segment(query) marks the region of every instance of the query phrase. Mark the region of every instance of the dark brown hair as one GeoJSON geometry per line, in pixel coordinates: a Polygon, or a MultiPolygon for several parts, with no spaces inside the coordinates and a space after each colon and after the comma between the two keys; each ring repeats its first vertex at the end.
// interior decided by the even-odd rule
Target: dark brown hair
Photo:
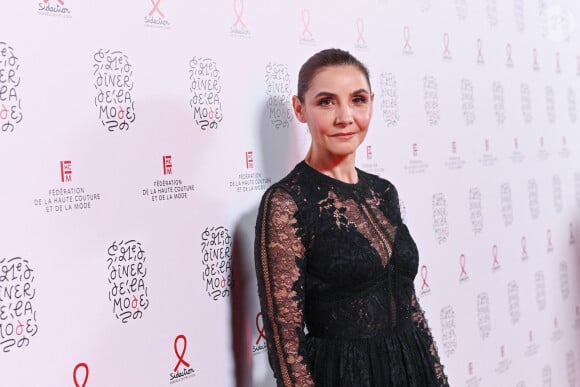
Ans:
{"type": "Polygon", "coordinates": [[[332,48],[320,51],[309,58],[302,66],[299,72],[298,80],[297,95],[300,101],[304,103],[304,95],[310,86],[311,81],[317,73],[325,67],[349,65],[358,68],[365,77],[370,87],[369,71],[365,65],[347,51],[332,48]]]}

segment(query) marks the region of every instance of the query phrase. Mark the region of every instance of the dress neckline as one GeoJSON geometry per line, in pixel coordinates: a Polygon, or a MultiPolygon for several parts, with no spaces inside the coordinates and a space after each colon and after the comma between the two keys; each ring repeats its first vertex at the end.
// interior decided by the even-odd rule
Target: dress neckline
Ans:
{"type": "Polygon", "coordinates": [[[361,170],[355,167],[358,177],[358,183],[347,183],[327,175],[319,171],[308,164],[303,160],[296,166],[303,170],[307,175],[315,181],[322,184],[329,186],[333,186],[337,188],[341,188],[350,191],[355,191],[362,186],[363,180],[363,174],[361,170]]]}

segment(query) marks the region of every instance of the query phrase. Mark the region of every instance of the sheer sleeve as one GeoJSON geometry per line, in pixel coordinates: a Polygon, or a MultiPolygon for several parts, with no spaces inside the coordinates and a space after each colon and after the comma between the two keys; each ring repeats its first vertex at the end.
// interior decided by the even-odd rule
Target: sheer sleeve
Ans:
{"type": "Polygon", "coordinates": [[[296,234],[296,215],[297,207],[292,197],[283,189],[270,189],[264,195],[258,214],[256,228],[255,255],[258,289],[268,347],[269,360],[277,381],[277,385],[287,387],[292,386],[305,387],[314,385],[303,355],[305,338],[303,317],[304,297],[304,281],[305,249],[301,240],[296,234]]]}
{"type": "Polygon", "coordinates": [[[428,345],[431,361],[437,382],[437,386],[448,386],[448,381],[439,357],[436,345],[423,311],[418,301],[414,290],[413,290],[411,302],[411,306],[412,318],[417,328],[422,340],[428,345]]]}

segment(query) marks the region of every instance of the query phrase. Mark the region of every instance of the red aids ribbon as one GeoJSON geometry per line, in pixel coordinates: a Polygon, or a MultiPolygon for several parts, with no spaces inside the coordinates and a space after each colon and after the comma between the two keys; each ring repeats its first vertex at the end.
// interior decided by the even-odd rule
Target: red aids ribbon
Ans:
{"type": "Polygon", "coordinates": [[[449,57],[451,54],[449,48],[449,35],[446,31],[443,36],[444,48],[444,56],[449,57]]]}
{"type": "Polygon", "coordinates": [[[78,363],[75,367],[73,373],[73,380],[75,384],[76,387],[85,387],[88,380],[89,374],[89,368],[87,364],[85,363],[78,363]],[[79,384],[79,381],[77,377],[77,371],[78,373],[79,368],[84,368],[85,370],[84,380],[83,380],[82,384],[79,384]]]}
{"type": "Polygon", "coordinates": [[[357,39],[357,43],[361,44],[365,44],[366,42],[363,35],[364,33],[364,20],[361,18],[357,18],[356,22],[357,28],[357,34],[358,32],[357,39]]]}
{"type": "Polygon", "coordinates": [[[403,49],[406,51],[411,51],[412,49],[410,43],[410,30],[408,26],[404,26],[403,31],[404,39],[405,41],[403,49]]]}
{"type": "Polygon", "coordinates": [[[477,40],[477,46],[478,52],[477,61],[479,62],[483,62],[482,42],[482,41],[479,37],[477,40]]]}
{"type": "Polygon", "coordinates": [[[510,43],[509,42],[506,46],[507,60],[506,64],[508,65],[512,65],[513,64],[512,55],[512,47],[510,43]]]}
{"type": "Polygon", "coordinates": [[[424,290],[425,288],[429,288],[429,284],[427,282],[428,269],[426,265],[422,265],[421,268],[421,273],[422,283],[421,290],[424,290]]]}
{"type": "Polygon", "coordinates": [[[238,27],[238,25],[241,25],[242,27],[247,29],[247,27],[243,21],[242,18],[244,10],[244,4],[243,0],[234,0],[233,4],[234,10],[235,16],[236,14],[236,19],[234,24],[233,27],[238,27]],[[239,5],[239,10],[238,7],[238,3],[239,5]]]}
{"type": "Polygon", "coordinates": [[[185,336],[186,335],[179,335],[175,338],[174,343],[174,351],[178,359],[178,361],[173,370],[176,373],[179,367],[181,363],[182,364],[186,367],[190,367],[190,365],[184,358],[187,346],[187,340],[185,336]],[[180,354],[179,352],[178,354],[177,344],[180,339],[184,340],[183,341],[183,349],[180,354]]]}
{"type": "Polygon", "coordinates": [[[499,265],[498,256],[498,250],[497,245],[493,245],[492,250],[493,262],[493,266],[496,267],[499,265]]]}
{"type": "MultiPolygon", "coordinates": [[[[62,0],[57,0],[57,1],[60,5],[64,5],[64,1],[62,0]]],[[[44,0],[44,2],[45,4],[49,2],[49,0],[44,0]]]]}
{"type": "Polygon", "coordinates": [[[152,0],[150,0],[153,7],[149,13],[148,16],[152,17],[151,16],[156,12],[163,18],[165,18],[165,16],[161,10],[160,11],[159,5],[161,1],[162,0],[156,0],[158,1],[152,0]]]}
{"type": "Polygon", "coordinates": [[[460,257],[460,263],[461,269],[460,278],[465,278],[467,277],[467,273],[465,269],[466,265],[466,258],[464,254],[461,254],[460,257]]]}
{"type": "Polygon", "coordinates": [[[301,12],[302,21],[304,28],[302,32],[302,38],[306,38],[307,34],[312,39],[313,35],[309,28],[310,26],[310,13],[308,9],[303,9],[301,12]]]}
{"type": "Polygon", "coordinates": [[[256,321],[255,319],[256,325],[256,327],[259,335],[255,343],[255,345],[258,345],[262,338],[265,340],[267,340],[265,334],[265,330],[263,326],[263,322],[262,320],[262,325],[260,328],[260,317],[262,317],[262,313],[260,311],[256,316],[256,321]]]}

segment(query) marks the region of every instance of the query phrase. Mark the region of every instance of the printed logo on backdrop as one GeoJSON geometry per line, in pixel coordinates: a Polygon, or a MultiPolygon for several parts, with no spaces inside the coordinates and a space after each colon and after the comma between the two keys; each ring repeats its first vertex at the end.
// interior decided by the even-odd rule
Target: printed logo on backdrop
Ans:
{"type": "Polygon", "coordinates": [[[546,234],[547,245],[547,249],[546,249],[548,253],[552,252],[554,249],[553,243],[552,240],[552,233],[551,229],[547,229],[546,234]]]}
{"type": "Polygon", "coordinates": [[[261,312],[258,312],[255,319],[256,334],[256,339],[252,345],[252,354],[264,353],[267,348],[267,339],[265,335],[265,331],[263,323],[263,317],[261,312]]]}
{"type": "Polygon", "coordinates": [[[301,32],[299,36],[299,43],[309,45],[313,45],[317,43],[311,30],[311,15],[310,10],[305,8],[301,10],[301,23],[302,27],[301,32]]]}
{"type": "Polygon", "coordinates": [[[364,50],[368,49],[368,48],[365,37],[365,23],[364,18],[361,17],[357,18],[355,22],[356,28],[356,38],[354,46],[355,48],[360,50],[364,50]]]}
{"type": "Polygon", "coordinates": [[[428,274],[428,268],[426,265],[422,265],[420,269],[421,282],[420,293],[423,296],[429,295],[431,293],[431,289],[429,284],[427,280],[428,274]]]}
{"type": "Polygon", "coordinates": [[[514,21],[517,31],[522,32],[525,30],[525,19],[524,4],[524,0],[514,0],[514,21]]]}
{"type": "Polygon", "coordinates": [[[450,50],[450,40],[449,33],[445,32],[443,35],[443,48],[442,59],[445,61],[451,61],[452,59],[452,54],[450,50]]]}
{"type": "Polygon", "coordinates": [[[290,76],[287,67],[283,64],[269,63],[265,69],[265,79],[268,99],[267,104],[269,117],[272,124],[276,129],[287,128],[292,120],[291,103],[290,76]]]}
{"type": "Polygon", "coordinates": [[[433,228],[434,234],[436,241],[440,244],[446,242],[449,235],[449,226],[447,218],[447,204],[445,196],[443,193],[436,193],[432,195],[433,228]]]}
{"type": "Polygon", "coordinates": [[[467,18],[468,13],[467,2],[466,0],[455,0],[455,6],[457,18],[461,21],[465,21],[467,18]]]}
{"type": "Polygon", "coordinates": [[[492,85],[493,101],[493,105],[495,118],[498,125],[504,125],[506,118],[506,112],[504,98],[504,89],[502,84],[498,81],[494,81],[492,85]]]}
{"type": "Polygon", "coordinates": [[[184,183],[182,179],[174,178],[174,159],[172,155],[164,155],[161,159],[162,163],[163,179],[154,180],[150,188],[142,189],[142,196],[150,198],[152,202],[165,202],[183,199],[191,198],[191,194],[195,189],[195,185],[184,183]]]}
{"type": "Polygon", "coordinates": [[[488,24],[492,27],[493,27],[497,26],[498,22],[498,8],[497,4],[498,0],[486,0],[486,11],[488,24]]]}
{"type": "Polygon", "coordinates": [[[482,198],[481,191],[479,187],[472,187],[469,191],[469,198],[470,220],[471,224],[473,233],[476,235],[482,232],[483,228],[482,198]]]}
{"type": "Polygon", "coordinates": [[[228,186],[237,193],[242,193],[258,191],[263,191],[272,183],[272,179],[269,177],[263,177],[261,172],[253,172],[255,164],[254,159],[254,151],[246,151],[244,159],[245,171],[239,173],[234,180],[229,181],[228,186]]]}
{"type": "Polygon", "coordinates": [[[531,92],[528,84],[522,83],[520,86],[521,112],[522,110],[523,119],[526,124],[530,124],[532,121],[532,113],[531,96],[531,92]]]}
{"type": "Polygon", "coordinates": [[[235,19],[233,23],[230,28],[230,36],[235,37],[242,37],[249,38],[251,35],[247,25],[244,20],[245,2],[244,0],[232,0],[233,8],[235,19]]]}
{"type": "Polygon", "coordinates": [[[170,22],[166,17],[164,11],[161,9],[160,4],[162,0],[150,0],[146,2],[148,2],[150,6],[144,18],[144,24],[146,27],[163,28],[170,29],[170,22]]]}
{"type": "Polygon", "coordinates": [[[507,286],[508,288],[508,309],[510,317],[512,324],[516,324],[520,319],[521,313],[519,293],[519,288],[518,283],[514,280],[509,281],[507,286]]]}
{"type": "Polygon", "coordinates": [[[510,158],[513,163],[522,163],[525,159],[526,156],[519,150],[519,142],[517,136],[513,141],[513,149],[510,158]]]}
{"type": "Polygon", "coordinates": [[[454,309],[451,305],[447,305],[440,310],[441,332],[441,344],[446,357],[448,357],[454,354],[457,347],[457,340],[454,309]]]}
{"type": "Polygon", "coordinates": [[[222,226],[213,227],[206,227],[201,234],[201,240],[202,262],[203,267],[202,278],[205,288],[206,293],[215,301],[229,297],[232,285],[232,265],[231,261],[232,249],[232,238],[228,229],[222,226]]]}
{"type": "Polygon", "coordinates": [[[491,269],[492,267],[492,272],[496,272],[500,270],[501,268],[501,266],[499,260],[498,249],[497,245],[494,244],[492,247],[492,262],[491,269]]]}
{"type": "Polygon", "coordinates": [[[562,299],[564,300],[568,299],[570,293],[570,289],[568,271],[568,266],[566,262],[562,261],[559,265],[559,271],[560,287],[562,299]]]}
{"type": "Polygon", "coordinates": [[[580,209],[580,172],[575,172],[574,176],[575,186],[575,194],[576,204],[580,209]]]}
{"type": "Polygon", "coordinates": [[[530,213],[532,219],[537,219],[539,215],[540,210],[539,197],[539,192],[537,183],[535,179],[528,179],[528,197],[530,213]]]}
{"type": "Polygon", "coordinates": [[[175,337],[173,344],[174,351],[177,361],[171,372],[169,374],[169,384],[177,383],[192,378],[196,376],[196,370],[191,367],[191,365],[185,358],[187,347],[187,339],[185,335],[182,334],[175,337]]]}
{"type": "Polygon", "coordinates": [[[501,211],[503,222],[506,227],[510,226],[513,222],[513,214],[512,195],[511,188],[509,183],[502,183],[500,187],[501,211]]]}
{"type": "Polygon", "coordinates": [[[566,354],[566,363],[567,377],[568,385],[571,386],[575,386],[576,384],[576,368],[575,355],[573,350],[569,350],[566,354]]]}
{"type": "Polygon", "coordinates": [[[509,43],[507,44],[506,45],[506,67],[508,68],[512,68],[514,67],[512,55],[512,47],[510,43],[509,43]]]}
{"type": "Polygon", "coordinates": [[[469,79],[462,79],[460,89],[461,87],[461,96],[462,110],[465,124],[468,126],[473,124],[475,121],[475,116],[474,93],[473,82],[469,79]]]}
{"type": "Polygon", "coordinates": [[[0,41],[0,129],[2,133],[9,133],[13,132],[17,124],[21,122],[23,118],[21,99],[19,95],[19,87],[21,82],[19,58],[15,56],[13,48],[6,43],[0,41]]]}
{"type": "Polygon", "coordinates": [[[574,226],[573,222],[570,222],[569,225],[569,244],[571,245],[575,244],[576,240],[575,235],[574,226]]]}
{"type": "Polygon", "coordinates": [[[34,271],[30,266],[28,260],[20,257],[0,258],[0,348],[3,352],[7,353],[17,348],[28,347],[32,338],[38,333],[37,314],[33,304],[36,294],[36,290],[34,286],[34,271]]]}
{"type": "Polygon", "coordinates": [[[476,375],[474,371],[474,367],[472,362],[468,362],[468,376],[469,376],[465,383],[465,387],[477,387],[481,386],[482,378],[476,375]]]}
{"type": "Polygon", "coordinates": [[[539,140],[540,147],[539,148],[537,152],[536,157],[540,160],[544,161],[548,159],[549,159],[550,155],[548,151],[546,150],[545,145],[544,137],[542,135],[539,140]]]}
{"type": "Polygon", "coordinates": [[[542,386],[545,387],[551,387],[552,385],[552,371],[551,366],[547,365],[543,367],[542,372],[542,386]]]}
{"type": "Polygon", "coordinates": [[[460,268],[459,279],[459,283],[464,283],[468,281],[469,277],[466,268],[467,265],[466,260],[466,256],[462,253],[459,257],[459,264],[460,268]]]}
{"type": "Polygon", "coordinates": [[[538,70],[539,72],[540,68],[538,58],[538,50],[535,48],[533,48],[533,62],[532,69],[537,72],[538,70]]]}
{"type": "Polygon", "coordinates": [[[553,88],[550,86],[546,86],[545,89],[546,106],[547,116],[549,123],[553,124],[556,120],[556,113],[555,100],[553,88]]]}
{"type": "Polygon", "coordinates": [[[489,167],[494,166],[497,161],[497,157],[491,152],[489,139],[486,138],[484,141],[484,152],[478,161],[484,167],[489,167]]]}
{"type": "Polygon", "coordinates": [[[363,162],[362,165],[363,169],[371,173],[379,175],[384,172],[384,168],[382,166],[375,162],[373,162],[373,154],[372,145],[367,145],[366,148],[366,162],[363,162]]]}
{"type": "MultiPolygon", "coordinates": [[[[67,5],[65,5],[65,0],[39,0],[37,4],[38,4],[38,11],[37,9],[39,15],[50,16],[54,16],[68,18],[72,16],[71,12],[67,5]]],[[[67,4],[71,2],[67,0],[67,4]]]]}
{"type": "Polygon", "coordinates": [[[569,158],[571,152],[569,148],[567,146],[567,141],[566,136],[562,136],[562,146],[559,152],[559,156],[562,158],[569,158]]]}
{"type": "Polygon", "coordinates": [[[533,356],[538,353],[539,349],[539,345],[534,341],[533,331],[531,329],[528,333],[528,343],[527,345],[524,353],[526,357],[530,357],[533,356]]]}
{"type": "Polygon", "coordinates": [[[491,330],[490,304],[489,296],[487,292],[482,292],[477,295],[478,324],[480,336],[484,340],[490,336],[491,330]]]}
{"type": "Polygon", "coordinates": [[[554,328],[552,332],[551,339],[552,342],[555,343],[559,341],[560,341],[563,336],[563,332],[559,327],[558,319],[556,316],[554,319],[554,328]]]}
{"type": "Polygon", "coordinates": [[[546,297],[546,290],[544,272],[542,271],[537,271],[535,274],[535,287],[536,303],[539,311],[543,311],[546,307],[547,298],[546,297]]]}
{"type": "Polygon", "coordinates": [[[403,30],[403,47],[402,51],[403,55],[408,56],[414,55],[413,54],[413,50],[411,44],[411,32],[409,27],[404,25],[403,30]]]}
{"type": "Polygon", "coordinates": [[[147,274],[147,268],[145,264],[147,257],[141,245],[141,243],[135,240],[121,240],[120,242],[114,241],[107,249],[107,263],[109,290],[108,298],[112,305],[112,311],[115,317],[123,323],[127,323],[130,320],[141,319],[145,310],[147,310],[150,304],[145,278],[147,274]]]}
{"type": "Polygon", "coordinates": [[[439,122],[440,118],[440,111],[438,93],[438,86],[437,81],[435,77],[430,75],[425,75],[423,79],[424,105],[427,123],[431,126],[437,126],[439,122]]]}
{"type": "Polygon", "coordinates": [[[92,193],[83,187],[70,187],[73,181],[73,164],[71,160],[63,160],[59,162],[59,181],[66,186],[59,188],[52,188],[48,189],[48,196],[43,198],[37,198],[33,200],[34,206],[43,209],[45,213],[67,213],[78,210],[85,210],[94,208],[94,202],[101,199],[101,193],[92,193]]]}
{"type": "Polygon", "coordinates": [[[413,143],[411,147],[412,158],[404,166],[405,171],[410,174],[422,174],[428,169],[429,165],[419,157],[419,147],[418,143],[413,143]]]}
{"type": "Polygon", "coordinates": [[[445,167],[449,170],[458,170],[463,168],[466,162],[466,161],[459,156],[457,150],[457,142],[452,140],[450,148],[451,153],[449,157],[445,160],[445,167]]]}
{"type": "Polygon", "coordinates": [[[552,180],[553,194],[554,208],[557,213],[561,213],[562,211],[563,206],[562,197],[562,189],[561,180],[559,175],[553,175],[552,180]]]}
{"type": "Polygon", "coordinates": [[[83,362],[79,363],[74,367],[73,372],[73,381],[75,385],[75,387],[85,387],[87,384],[89,376],[89,368],[87,364],[83,362]]]}
{"type": "Polygon", "coordinates": [[[521,239],[521,250],[522,248],[521,256],[521,260],[524,261],[528,259],[529,258],[527,250],[527,240],[526,236],[522,236],[521,239]]]}
{"type": "Polygon", "coordinates": [[[570,123],[576,123],[577,121],[577,110],[576,95],[574,89],[568,87],[567,92],[567,97],[568,109],[569,119],[570,123]]]}
{"type": "Polygon", "coordinates": [[[393,127],[398,124],[400,117],[398,101],[398,88],[397,81],[393,73],[386,73],[382,72],[380,76],[380,81],[382,102],[381,106],[384,120],[388,128],[389,127],[393,127]]]}
{"type": "Polygon", "coordinates": [[[483,43],[481,39],[482,38],[477,38],[476,42],[477,54],[476,59],[476,63],[481,65],[485,64],[485,60],[483,54],[483,43]]]}
{"type": "Polygon", "coordinates": [[[495,373],[499,375],[503,374],[506,372],[510,370],[512,362],[510,358],[506,357],[505,352],[505,346],[502,344],[500,347],[500,358],[495,369],[495,373]]]}
{"type": "Polygon", "coordinates": [[[134,86],[132,78],[133,72],[132,66],[129,62],[128,58],[123,52],[119,51],[105,50],[101,49],[93,55],[94,62],[93,66],[94,70],[95,81],[94,86],[96,91],[95,102],[101,123],[111,132],[119,130],[121,131],[128,130],[130,126],[136,119],[134,101],[132,97],[132,91],[134,86]]]}
{"type": "Polygon", "coordinates": [[[189,75],[191,97],[188,102],[190,107],[193,111],[194,120],[197,126],[202,130],[211,129],[217,129],[220,123],[223,119],[223,114],[220,95],[221,91],[221,75],[216,62],[209,58],[195,57],[189,61],[189,67],[188,71],[189,75]]]}

